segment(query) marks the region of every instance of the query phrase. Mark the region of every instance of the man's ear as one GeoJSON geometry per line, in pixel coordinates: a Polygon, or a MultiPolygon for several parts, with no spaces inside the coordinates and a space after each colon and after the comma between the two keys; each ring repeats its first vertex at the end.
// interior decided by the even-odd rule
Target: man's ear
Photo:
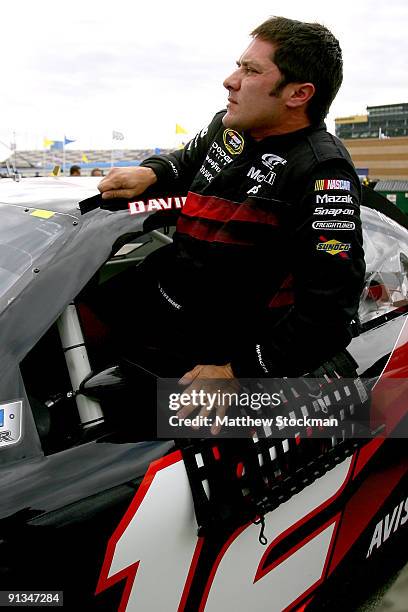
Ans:
{"type": "Polygon", "coordinates": [[[307,103],[311,99],[315,92],[315,86],[311,83],[292,83],[289,85],[290,89],[287,93],[289,94],[286,101],[287,106],[291,108],[297,108],[307,103]]]}

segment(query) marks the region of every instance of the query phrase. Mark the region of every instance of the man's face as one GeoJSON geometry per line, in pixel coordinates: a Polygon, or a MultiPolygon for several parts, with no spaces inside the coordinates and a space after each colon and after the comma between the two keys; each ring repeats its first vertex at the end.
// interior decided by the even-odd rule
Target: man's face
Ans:
{"type": "Polygon", "coordinates": [[[244,52],[237,63],[237,68],[223,83],[229,93],[228,98],[227,112],[223,119],[224,127],[247,131],[256,138],[261,138],[274,133],[280,133],[286,118],[285,92],[286,87],[276,95],[272,93],[280,82],[282,78],[282,74],[272,59],[276,47],[271,43],[255,38],[244,52]]]}

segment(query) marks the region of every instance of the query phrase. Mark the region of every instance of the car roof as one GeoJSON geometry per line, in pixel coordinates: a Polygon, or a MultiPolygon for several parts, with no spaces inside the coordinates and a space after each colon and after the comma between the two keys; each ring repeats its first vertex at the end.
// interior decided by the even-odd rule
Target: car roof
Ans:
{"type": "Polygon", "coordinates": [[[25,178],[19,181],[11,179],[0,179],[0,203],[25,207],[46,209],[56,212],[68,214],[78,214],[78,202],[94,195],[98,194],[97,186],[100,181],[100,177],[34,177],[32,178],[25,178]]]}

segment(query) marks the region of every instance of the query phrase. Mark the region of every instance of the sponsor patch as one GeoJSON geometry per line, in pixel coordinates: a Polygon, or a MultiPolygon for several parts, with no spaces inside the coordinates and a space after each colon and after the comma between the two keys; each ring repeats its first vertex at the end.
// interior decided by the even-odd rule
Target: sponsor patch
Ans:
{"type": "Polygon", "coordinates": [[[258,343],[256,346],[256,351],[259,364],[264,371],[265,373],[269,373],[269,371],[263,360],[261,349],[261,347],[258,343]]]}
{"type": "Polygon", "coordinates": [[[215,142],[213,142],[211,146],[211,150],[214,155],[218,158],[218,160],[222,162],[224,166],[225,166],[233,161],[232,157],[231,157],[225,152],[221,146],[220,146],[215,142]]]}
{"type": "Polygon", "coordinates": [[[354,209],[333,208],[327,209],[329,208],[317,207],[316,207],[313,214],[316,215],[325,215],[336,216],[340,214],[347,215],[354,215],[354,209]]]}
{"type": "Polygon", "coordinates": [[[355,223],[350,221],[344,221],[342,220],[336,221],[314,221],[312,225],[314,229],[347,230],[355,230],[355,223]]]}
{"type": "Polygon", "coordinates": [[[246,176],[258,182],[259,183],[263,182],[265,179],[266,174],[262,174],[262,172],[260,169],[256,169],[253,165],[248,172],[246,176]]]}
{"type": "Polygon", "coordinates": [[[328,240],[324,237],[320,237],[321,242],[315,246],[318,251],[324,251],[332,255],[338,255],[347,257],[347,251],[349,251],[351,247],[351,243],[345,243],[338,241],[334,239],[328,240]]]}
{"type": "Polygon", "coordinates": [[[199,171],[209,183],[214,179],[214,175],[210,172],[203,166],[202,165],[199,171]]]}
{"type": "Polygon", "coordinates": [[[214,171],[219,172],[221,171],[221,168],[219,164],[215,161],[207,154],[206,156],[206,160],[205,160],[214,171]]]}
{"type": "Polygon", "coordinates": [[[178,310],[182,308],[180,304],[178,303],[167,294],[160,284],[161,283],[158,283],[158,287],[160,292],[163,296],[171,305],[172,306],[178,310]]]}
{"type": "Polygon", "coordinates": [[[177,168],[174,163],[170,160],[167,160],[171,167],[173,171],[173,172],[178,179],[179,174],[177,168]]]}
{"type": "Polygon", "coordinates": [[[343,203],[352,204],[353,200],[351,195],[331,195],[325,194],[323,195],[316,195],[316,203],[323,203],[327,204],[332,203],[343,203]]]}
{"type": "Polygon", "coordinates": [[[315,181],[315,191],[334,190],[350,190],[350,181],[341,179],[323,179],[315,181]]]}
{"type": "Polygon", "coordinates": [[[247,173],[248,177],[260,183],[265,182],[272,185],[276,177],[276,173],[272,170],[268,172],[262,173],[262,169],[256,169],[253,165],[247,173]]]}
{"type": "Polygon", "coordinates": [[[226,148],[230,154],[235,155],[239,154],[243,151],[244,145],[244,139],[241,134],[240,134],[234,130],[230,129],[225,129],[223,135],[223,141],[226,148]]]}
{"type": "Polygon", "coordinates": [[[139,214],[147,212],[162,211],[160,210],[181,209],[184,205],[187,198],[188,197],[185,196],[181,197],[172,197],[164,198],[150,199],[146,202],[142,200],[128,203],[128,206],[130,214],[139,214]]]}
{"type": "Polygon", "coordinates": [[[261,187],[261,185],[255,185],[247,191],[248,196],[249,195],[252,194],[256,195],[261,187]]]}
{"type": "MultiPolygon", "coordinates": [[[[278,165],[285,165],[288,161],[274,154],[267,153],[262,155],[262,160],[263,165],[267,167],[269,171],[262,171],[260,168],[256,169],[254,165],[250,169],[247,174],[248,177],[258,182],[258,183],[265,182],[272,186],[276,177],[276,172],[274,171],[278,165]]],[[[259,190],[257,188],[255,192],[253,187],[248,193],[255,193],[259,190]]]]}
{"type": "Polygon", "coordinates": [[[262,163],[270,169],[272,170],[275,166],[280,165],[284,165],[288,162],[285,159],[278,156],[274,154],[267,153],[262,155],[262,163]]]}

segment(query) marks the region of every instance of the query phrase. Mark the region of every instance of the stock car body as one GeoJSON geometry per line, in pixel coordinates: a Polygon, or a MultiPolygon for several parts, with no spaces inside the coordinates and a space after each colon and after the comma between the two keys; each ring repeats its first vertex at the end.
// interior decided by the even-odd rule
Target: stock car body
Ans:
{"type": "MultiPolygon", "coordinates": [[[[146,236],[144,226],[149,213],[130,215],[127,209],[115,211],[96,208],[82,215],[77,203],[97,193],[95,179],[36,178],[15,182],[4,178],[0,183],[0,590],[64,591],[64,609],[101,610],[334,610],[355,609],[358,589],[366,596],[391,568],[406,562],[405,548],[408,519],[408,456],[405,439],[408,366],[408,227],[406,217],[376,193],[366,190],[362,210],[367,268],[366,283],[360,306],[360,323],[349,349],[359,366],[359,374],[373,381],[371,412],[374,421],[383,425],[376,437],[335,456],[333,462],[299,487],[290,487],[290,460],[285,494],[264,518],[265,547],[258,540],[260,526],[244,520],[225,525],[223,530],[198,535],[191,485],[181,451],[172,440],[143,440],[143,398],[137,395],[138,381],[132,381],[134,393],[130,396],[100,393],[99,399],[77,391],[84,378],[111,369],[100,342],[104,332],[82,301],[88,287],[98,287],[97,274],[120,273],[170,237],[156,231],[146,236]]],[[[143,324],[128,315],[131,326],[143,324]]],[[[204,460],[197,449],[197,465],[204,460]]]]}

